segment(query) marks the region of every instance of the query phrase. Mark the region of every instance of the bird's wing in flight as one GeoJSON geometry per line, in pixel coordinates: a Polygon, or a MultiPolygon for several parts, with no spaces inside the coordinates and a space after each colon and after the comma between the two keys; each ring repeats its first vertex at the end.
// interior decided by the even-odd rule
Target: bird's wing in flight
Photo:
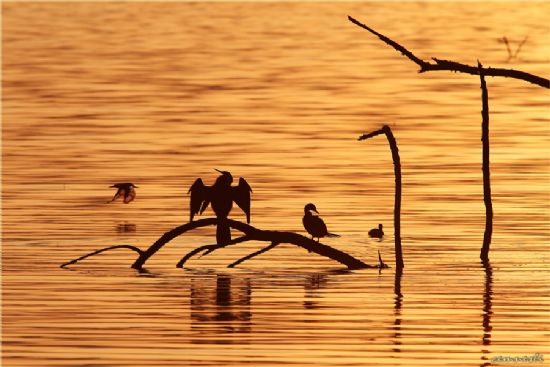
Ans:
{"type": "Polygon", "coordinates": [[[126,204],[131,203],[129,202],[133,201],[136,196],[136,193],[134,189],[135,188],[129,187],[124,191],[124,198],[123,202],[126,204]]]}
{"type": "Polygon", "coordinates": [[[250,223],[250,209],[251,197],[250,193],[253,191],[245,179],[240,177],[238,186],[232,187],[233,193],[233,199],[236,204],[243,210],[246,215],[247,219],[247,223],[250,223]]]}
{"type": "Polygon", "coordinates": [[[209,187],[205,186],[201,178],[198,178],[187,192],[191,194],[190,203],[190,221],[194,220],[193,219],[194,215],[198,214],[202,214],[209,204],[210,200],[210,196],[209,187]]]}
{"type": "Polygon", "coordinates": [[[110,199],[112,200],[106,203],[110,203],[114,201],[120,197],[122,193],[123,190],[119,188],[118,189],[116,193],[112,199],[110,199]]]}

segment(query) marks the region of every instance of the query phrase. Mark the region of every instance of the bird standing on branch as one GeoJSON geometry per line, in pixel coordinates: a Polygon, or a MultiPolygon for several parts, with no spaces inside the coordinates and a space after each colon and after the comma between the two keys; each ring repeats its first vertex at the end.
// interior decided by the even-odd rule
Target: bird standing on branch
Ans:
{"type": "Polygon", "coordinates": [[[226,220],[232,208],[234,202],[241,208],[246,215],[247,223],[250,223],[250,196],[252,189],[244,178],[240,177],[238,186],[232,186],[233,178],[230,172],[215,170],[221,173],[212,186],[206,186],[200,177],[195,181],[189,190],[190,195],[190,221],[193,221],[194,215],[203,213],[210,204],[218,220],[216,235],[217,244],[228,244],[231,240],[230,226],[226,220]]]}
{"type": "Polygon", "coordinates": [[[111,203],[117,199],[122,195],[123,195],[123,201],[126,205],[127,204],[134,200],[136,196],[136,192],[135,192],[134,188],[139,188],[132,183],[117,183],[109,187],[113,188],[117,188],[118,189],[112,200],[107,203],[111,203]]]}
{"type": "Polygon", "coordinates": [[[333,233],[329,233],[326,225],[323,220],[319,216],[319,214],[314,204],[310,203],[304,207],[303,225],[306,230],[312,237],[312,239],[317,238],[317,243],[323,237],[339,237],[341,236],[333,233]]]}

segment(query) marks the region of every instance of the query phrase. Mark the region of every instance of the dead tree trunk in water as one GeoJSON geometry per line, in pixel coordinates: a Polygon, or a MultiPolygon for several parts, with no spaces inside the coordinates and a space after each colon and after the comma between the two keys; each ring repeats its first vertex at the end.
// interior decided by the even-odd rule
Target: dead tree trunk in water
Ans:
{"type": "Polygon", "coordinates": [[[489,119],[488,110],[487,91],[484,76],[493,76],[507,77],[525,81],[546,88],[550,88],[550,80],[528,73],[519,70],[495,68],[483,68],[479,62],[477,67],[459,63],[452,61],[433,58],[435,63],[423,60],[418,57],[403,46],[355,19],[350,16],[347,17],[351,22],[375,35],[385,43],[399,52],[420,67],[419,73],[442,70],[465,73],[475,75],[480,75],[482,86],[482,97],[483,107],[482,114],[483,118],[482,127],[483,159],[482,168],[483,172],[484,192],[484,201],[486,209],[486,225],[484,235],[484,240],[480,254],[480,258],[485,261],[489,259],[488,255],[492,236],[492,227],[493,213],[491,201],[491,194],[489,168],[489,144],[488,127],[489,119]]]}
{"type": "Polygon", "coordinates": [[[482,164],[483,180],[484,202],[486,210],[486,221],[483,244],[480,255],[482,261],[489,261],[489,252],[492,236],[493,212],[491,196],[490,171],[490,163],[489,156],[490,152],[489,137],[489,118],[488,93],[483,70],[481,63],[478,62],[479,73],[482,93],[482,139],[482,164]]]}
{"type": "Polygon", "coordinates": [[[365,140],[381,134],[385,134],[391,149],[393,163],[394,167],[395,183],[394,217],[394,227],[396,267],[398,269],[404,268],[401,240],[400,220],[401,200],[402,190],[401,167],[398,147],[390,127],[388,125],[384,125],[381,129],[363,135],[357,140],[365,140]]]}

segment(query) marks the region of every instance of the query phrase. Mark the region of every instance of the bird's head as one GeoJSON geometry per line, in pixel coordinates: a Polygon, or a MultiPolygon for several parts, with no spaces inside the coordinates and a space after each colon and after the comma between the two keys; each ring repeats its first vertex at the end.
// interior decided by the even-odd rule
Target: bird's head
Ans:
{"type": "Polygon", "coordinates": [[[308,203],[304,208],[305,215],[306,214],[312,214],[312,212],[319,214],[317,210],[315,205],[311,203],[308,203]]]}
{"type": "Polygon", "coordinates": [[[222,183],[226,185],[231,185],[232,181],[233,183],[233,178],[230,172],[226,171],[222,171],[217,169],[214,169],[222,175],[218,177],[216,181],[222,183]]]}
{"type": "Polygon", "coordinates": [[[379,230],[382,230],[383,228],[383,224],[379,224],[378,226],[379,230]]]}

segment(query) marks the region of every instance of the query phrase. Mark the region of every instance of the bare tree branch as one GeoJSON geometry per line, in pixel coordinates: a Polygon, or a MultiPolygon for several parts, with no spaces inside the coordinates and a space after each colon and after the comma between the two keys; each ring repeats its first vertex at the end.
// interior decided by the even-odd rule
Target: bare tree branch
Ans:
{"type": "MultiPolygon", "coordinates": [[[[350,16],[347,18],[353,23],[379,37],[382,41],[401,53],[415,63],[420,67],[419,73],[430,71],[443,70],[465,73],[475,75],[479,75],[479,69],[476,67],[456,62],[434,58],[435,63],[422,60],[403,46],[381,34],[350,16]]],[[[525,72],[512,69],[492,68],[483,68],[484,75],[489,76],[496,76],[507,77],[526,81],[544,88],[550,88],[550,80],[525,72]]]]}
{"type": "Polygon", "coordinates": [[[218,244],[205,245],[194,249],[188,253],[177,263],[176,268],[182,268],[185,263],[193,256],[203,251],[206,251],[201,257],[209,254],[218,249],[223,248],[227,246],[243,242],[250,240],[250,238],[246,236],[242,236],[234,239],[227,243],[222,245],[218,244]]]}
{"type": "Polygon", "coordinates": [[[233,268],[243,262],[259,255],[270,250],[280,244],[276,242],[272,242],[271,244],[265,247],[238,260],[229,265],[228,264],[228,268],[233,268]]]}
{"type": "MultiPolygon", "coordinates": [[[[394,167],[395,185],[394,216],[394,234],[396,266],[399,270],[403,268],[404,264],[402,252],[400,219],[401,207],[402,186],[401,167],[399,152],[396,141],[391,129],[388,125],[384,125],[381,129],[363,135],[358,138],[359,141],[368,139],[380,135],[385,134],[390,147],[394,167]]],[[[380,260],[380,266],[382,266],[381,257],[380,260]]]]}
{"type": "Polygon", "coordinates": [[[482,163],[483,181],[484,201],[486,212],[486,220],[483,244],[480,255],[481,261],[488,261],[490,257],[488,257],[492,235],[493,210],[491,196],[490,171],[490,164],[489,155],[490,151],[489,138],[489,115],[488,92],[481,63],[478,62],[480,81],[480,87],[482,91],[482,139],[482,163]]]}
{"type": "Polygon", "coordinates": [[[143,251],[135,246],[129,245],[114,245],[116,246],[112,246],[105,248],[100,249],[82,256],[76,259],[70,261],[59,266],[62,268],[75,263],[88,257],[110,250],[121,248],[126,248],[134,251],[141,255],[143,254],[143,251]]]}
{"type": "MultiPolygon", "coordinates": [[[[229,219],[225,219],[231,227],[245,234],[224,245],[215,244],[202,246],[193,250],[183,257],[177,265],[180,267],[190,258],[200,252],[206,251],[205,255],[217,249],[230,245],[252,240],[257,241],[265,241],[275,243],[287,243],[302,247],[307,250],[336,261],[346,266],[350,269],[371,268],[377,268],[377,266],[369,265],[354,257],[344,252],[318,242],[296,233],[290,232],[261,230],[244,223],[229,219]]],[[[144,271],[143,266],[147,260],[165,245],[173,239],[182,234],[190,230],[211,225],[216,225],[219,221],[215,218],[206,218],[181,225],[167,232],[146,250],[142,250],[134,246],[126,245],[113,246],[101,249],[71,261],[62,265],[62,267],[72,264],[87,257],[106,251],[117,248],[128,248],[136,251],[139,255],[131,267],[139,271],[144,271]]]]}
{"type": "Polygon", "coordinates": [[[206,218],[195,221],[193,221],[177,227],[166,233],[162,236],[152,245],[139,256],[131,267],[135,269],[141,270],[146,261],[168,242],[182,234],[190,230],[205,226],[217,224],[217,218],[206,218]]]}

